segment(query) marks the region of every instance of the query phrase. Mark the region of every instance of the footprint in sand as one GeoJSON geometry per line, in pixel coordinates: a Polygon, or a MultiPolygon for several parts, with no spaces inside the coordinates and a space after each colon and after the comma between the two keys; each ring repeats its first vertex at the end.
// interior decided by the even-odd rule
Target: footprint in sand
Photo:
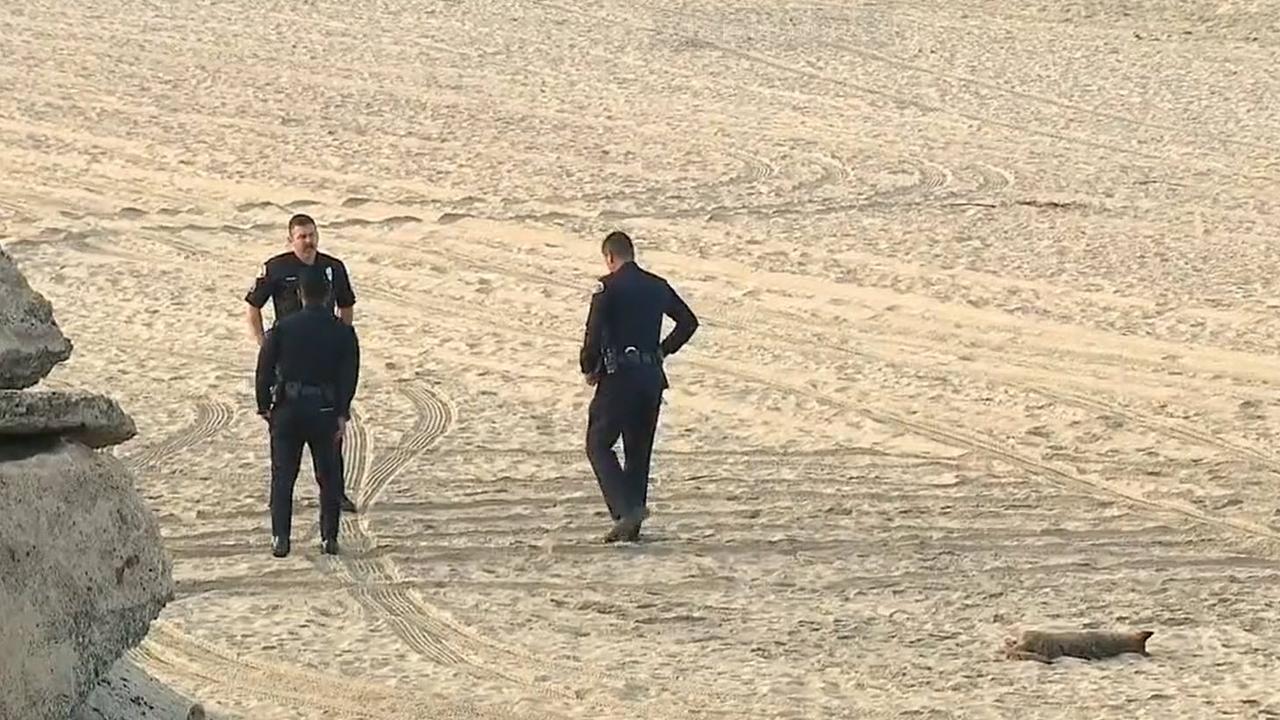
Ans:
{"type": "Polygon", "coordinates": [[[1106,428],[1113,431],[1124,429],[1127,426],[1124,418],[1120,416],[1111,414],[1101,415],[1100,417],[1106,428]]]}
{"type": "Polygon", "coordinates": [[[1238,413],[1241,418],[1247,420],[1260,420],[1265,419],[1265,414],[1263,411],[1261,402],[1256,400],[1244,400],[1238,404],[1238,413]]]}

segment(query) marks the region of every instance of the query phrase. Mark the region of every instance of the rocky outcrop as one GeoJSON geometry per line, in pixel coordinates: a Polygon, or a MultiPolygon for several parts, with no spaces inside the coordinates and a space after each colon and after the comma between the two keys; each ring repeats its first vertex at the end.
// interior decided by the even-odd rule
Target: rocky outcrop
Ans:
{"type": "Polygon", "coordinates": [[[104,396],[81,392],[0,390],[0,436],[32,436],[59,434],[92,448],[100,448],[123,443],[136,435],[136,424],[120,407],[116,401],[104,396]]]}
{"type": "Polygon", "coordinates": [[[54,319],[51,303],[31,287],[8,254],[0,248],[0,389],[22,389],[36,384],[49,373],[54,366],[68,359],[73,351],[72,343],[65,337],[54,319]]]}
{"type": "Polygon", "coordinates": [[[172,596],[171,568],[163,548],[156,521],[140,500],[129,471],[114,457],[53,436],[41,440],[7,444],[0,454],[0,508],[9,509],[0,530],[0,650],[6,670],[0,684],[0,717],[64,718],[84,699],[119,656],[142,640],[155,617],[172,596]]]}
{"type": "Polygon", "coordinates": [[[126,440],[136,433],[132,419],[111,399],[89,393],[39,392],[14,388],[35,384],[71,350],[54,323],[47,303],[32,291],[7,256],[0,256],[0,382],[11,384],[0,395],[0,639],[0,719],[65,720],[74,714],[117,659],[143,639],[150,625],[173,595],[171,564],[165,552],[156,519],[144,503],[127,468],[111,454],[94,450],[126,440]]]}
{"type": "Polygon", "coordinates": [[[94,690],[83,705],[71,716],[71,720],[207,720],[213,716],[207,713],[203,705],[175,691],[126,656],[118,661],[107,676],[94,690]]]}

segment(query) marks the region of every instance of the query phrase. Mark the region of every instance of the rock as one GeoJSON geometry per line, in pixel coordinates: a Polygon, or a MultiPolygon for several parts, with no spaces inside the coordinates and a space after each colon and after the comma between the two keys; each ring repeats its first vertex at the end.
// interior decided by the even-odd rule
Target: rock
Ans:
{"type": "Polygon", "coordinates": [[[1072,657],[1090,660],[1104,659],[1130,653],[1148,657],[1146,643],[1153,636],[1154,631],[1121,631],[1099,630],[1062,631],[1046,630],[1025,630],[1016,638],[1009,637],[1004,640],[1004,654],[1008,659],[1038,661],[1044,663],[1051,663],[1061,657],[1072,657]]]}
{"type": "Polygon", "coordinates": [[[10,256],[0,248],[0,389],[20,389],[32,386],[48,375],[55,365],[69,359],[74,346],[64,335],[54,319],[51,303],[31,287],[10,256]]]}
{"type": "Polygon", "coordinates": [[[0,717],[30,720],[64,720],[77,710],[114,663],[129,649],[141,642],[159,612],[173,597],[172,564],[164,550],[156,518],[144,504],[125,465],[112,456],[53,436],[0,441],[0,576],[0,717]]]}
{"type": "Polygon", "coordinates": [[[84,704],[71,716],[71,720],[197,720],[207,720],[203,706],[182,695],[153,676],[127,656],[120,659],[92,692],[84,704]]]}
{"type": "Polygon", "coordinates": [[[114,400],[105,396],[81,392],[18,390],[0,390],[0,440],[5,436],[41,435],[51,434],[62,435],[93,448],[100,448],[123,443],[136,435],[135,423],[114,400]]]}
{"type": "Polygon", "coordinates": [[[201,703],[193,701],[162,682],[126,656],[120,659],[105,678],[93,691],[86,702],[71,716],[71,720],[186,720],[209,720],[212,716],[208,714],[201,703]]]}

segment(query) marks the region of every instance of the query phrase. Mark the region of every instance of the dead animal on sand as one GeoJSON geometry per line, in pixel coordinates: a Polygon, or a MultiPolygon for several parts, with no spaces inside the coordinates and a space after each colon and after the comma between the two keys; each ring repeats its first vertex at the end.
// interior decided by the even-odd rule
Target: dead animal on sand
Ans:
{"type": "Polygon", "coordinates": [[[1033,660],[1050,664],[1060,657],[1067,656],[1089,660],[1102,659],[1129,653],[1147,656],[1146,642],[1154,633],[1150,631],[1108,631],[1104,630],[1058,631],[1028,630],[1022,632],[1019,638],[1006,638],[1004,642],[1004,654],[1006,658],[1017,660],[1033,660]]]}

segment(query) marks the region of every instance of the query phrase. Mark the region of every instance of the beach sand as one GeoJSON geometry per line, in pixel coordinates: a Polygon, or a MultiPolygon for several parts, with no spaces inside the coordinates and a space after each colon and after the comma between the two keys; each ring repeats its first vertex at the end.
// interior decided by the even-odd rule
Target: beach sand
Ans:
{"type": "Polygon", "coordinates": [[[53,306],[76,351],[43,385],[110,393],[137,419],[139,437],[117,449],[161,520],[180,591],[124,665],[223,718],[1165,718],[1280,715],[1280,528],[1277,523],[1280,227],[1280,7],[1268,2],[959,2],[949,3],[513,1],[270,3],[263,2],[14,2],[0,17],[0,241],[53,306]],[[320,221],[321,249],[343,258],[353,276],[364,367],[347,449],[348,490],[363,512],[344,518],[339,559],[318,554],[316,488],[308,459],[297,483],[293,555],[277,561],[269,550],[267,429],[253,413],[251,344],[242,298],[266,256],[284,250],[285,221],[300,210],[320,221]],[[668,362],[671,383],[657,442],[647,541],[631,547],[599,544],[608,519],[582,448],[589,391],[576,364],[603,234],[617,227],[636,237],[641,263],[668,278],[704,321],[691,344],[668,362]],[[1044,664],[1002,660],[1002,638],[1028,627],[1150,629],[1152,658],[1044,664]]]}

